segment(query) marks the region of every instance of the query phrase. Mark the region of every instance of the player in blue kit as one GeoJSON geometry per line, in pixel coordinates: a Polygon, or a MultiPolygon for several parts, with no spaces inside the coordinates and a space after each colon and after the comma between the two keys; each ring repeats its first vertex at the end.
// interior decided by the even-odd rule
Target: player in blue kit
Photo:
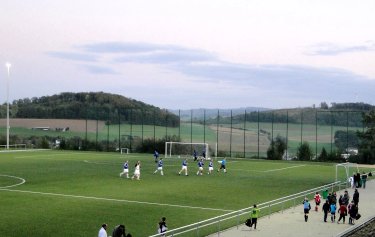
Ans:
{"type": "Polygon", "coordinates": [[[217,171],[219,172],[222,168],[225,174],[227,172],[226,169],[226,159],[224,158],[220,163],[220,167],[217,171]]]}
{"type": "Polygon", "coordinates": [[[213,167],[213,161],[211,160],[209,161],[208,170],[208,174],[211,174],[214,168],[213,167]]]}
{"type": "Polygon", "coordinates": [[[128,161],[124,161],[126,162],[123,164],[123,172],[121,172],[119,176],[122,177],[122,175],[126,174],[126,177],[129,178],[129,172],[128,165],[128,161]]]}
{"type": "Polygon", "coordinates": [[[203,175],[203,165],[204,167],[203,159],[200,159],[198,163],[198,170],[196,174],[199,175],[203,175]]]}
{"type": "Polygon", "coordinates": [[[159,156],[159,152],[156,150],[155,149],[154,153],[153,157],[154,156],[155,163],[159,162],[158,161],[159,156]]]}
{"type": "Polygon", "coordinates": [[[194,161],[197,161],[198,157],[196,150],[194,149],[193,153],[194,161]]]}
{"type": "Polygon", "coordinates": [[[186,176],[188,176],[187,163],[188,165],[187,160],[188,159],[184,159],[182,163],[182,167],[178,174],[181,175],[181,172],[184,171],[186,176]]]}
{"type": "Polygon", "coordinates": [[[158,172],[159,170],[162,176],[163,174],[163,158],[160,158],[160,160],[158,162],[157,168],[154,172],[154,174],[158,172]]]}

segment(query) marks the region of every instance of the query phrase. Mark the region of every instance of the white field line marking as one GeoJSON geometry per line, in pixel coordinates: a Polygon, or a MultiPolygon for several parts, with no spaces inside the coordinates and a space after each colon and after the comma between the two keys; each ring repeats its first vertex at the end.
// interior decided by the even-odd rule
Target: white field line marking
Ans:
{"type": "Polygon", "coordinates": [[[275,169],[263,171],[264,172],[270,172],[284,170],[288,169],[302,167],[307,165],[295,165],[297,166],[292,166],[283,168],[275,169]]]}
{"type": "Polygon", "coordinates": [[[23,184],[27,181],[24,179],[16,176],[6,175],[0,174],[0,176],[13,178],[16,179],[21,180],[21,182],[13,185],[6,186],[0,187],[0,189],[3,188],[8,188],[18,186],[23,184]]]}
{"type": "Polygon", "coordinates": [[[238,169],[231,169],[229,170],[241,171],[256,172],[264,173],[271,172],[279,171],[288,169],[302,167],[307,165],[295,165],[297,166],[293,166],[282,168],[277,169],[265,170],[261,171],[263,170],[254,170],[238,169]]]}
{"type": "Polygon", "coordinates": [[[15,192],[25,193],[36,194],[53,196],[66,197],[75,198],[88,199],[95,200],[108,201],[121,202],[130,203],[143,204],[150,205],[165,206],[182,208],[197,209],[205,210],[220,211],[227,212],[231,212],[234,210],[229,210],[212,208],[198,207],[182,205],[168,204],[139,201],[125,200],[119,199],[105,198],[88,196],[74,195],[55,193],[49,193],[33,191],[21,190],[15,190],[4,188],[0,188],[0,191],[4,191],[15,192]]]}

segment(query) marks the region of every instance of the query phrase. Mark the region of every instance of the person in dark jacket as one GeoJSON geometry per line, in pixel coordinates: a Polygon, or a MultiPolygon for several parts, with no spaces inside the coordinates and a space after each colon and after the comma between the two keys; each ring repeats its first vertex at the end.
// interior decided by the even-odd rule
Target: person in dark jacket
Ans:
{"type": "Polygon", "coordinates": [[[355,205],[358,206],[359,200],[359,193],[357,189],[355,189],[353,196],[353,200],[355,205]]]}
{"type": "Polygon", "coordinates": [[[125,231],[125,226],[121,224],[122,225],[117,225],[113,231],[112,233],[112,237],[129,237],[133,236],[131,234],[127,234],[126,236],[125,231]]]}
{"type": "Polygon", "coordinates": [[[327,201],[323,204],[322,208],[324,215],[324,222],[327,222],[327,216],[330,211],[330,205],[328,200],[325,200],[327,201]]]}

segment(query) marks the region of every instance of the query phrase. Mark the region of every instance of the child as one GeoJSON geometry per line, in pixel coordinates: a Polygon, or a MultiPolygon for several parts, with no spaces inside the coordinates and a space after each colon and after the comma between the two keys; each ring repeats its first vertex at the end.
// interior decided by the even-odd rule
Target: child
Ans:
{"type": "Polygon", "coordinates": [[[316,191],[315,197],[314,195],[315,204],[316,202],[315,211],[319,211],[318,210],[321,200],[321,196],[318,191],[317,193],[316,191]]]}
{"type": "Polygon", "coordinates": [[[332,223],[336,220],[335,219],[336,215],[335,217],[336,211],[336,205],[333,203],[332,202],[330,206],[331,216],[331,221],[332,223]]]}

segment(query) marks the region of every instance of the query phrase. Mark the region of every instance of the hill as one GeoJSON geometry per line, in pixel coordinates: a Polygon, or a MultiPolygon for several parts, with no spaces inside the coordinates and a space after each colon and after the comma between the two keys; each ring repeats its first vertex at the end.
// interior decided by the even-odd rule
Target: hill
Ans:
{"type": "MultiPolygon", "coordinates": [[[[128,122],[135,124],[148,124],[163,125],[168,124],[168,126],[175,127],[179,125],[179,117],[166,110],[132,99],[119,95],[101,92],[85,92],[75,93],[65,92],[56,95],[21,99],[13,101],[11,105],[11,118],[27,118],[50,119],[83,119],[108,121],[109,123],[128,122]]],[[[0,107],[0,117],[6,117],[6,104],[0,107]]]]}

